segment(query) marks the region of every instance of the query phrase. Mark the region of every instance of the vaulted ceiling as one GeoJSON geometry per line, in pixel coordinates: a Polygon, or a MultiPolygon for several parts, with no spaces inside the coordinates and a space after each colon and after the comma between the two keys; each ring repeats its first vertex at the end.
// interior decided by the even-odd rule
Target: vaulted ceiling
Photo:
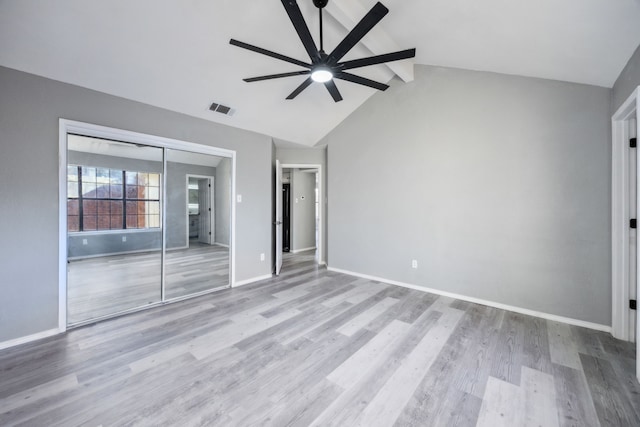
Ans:
{"type": "MultiPolygon", "coordinates": [[[[285,141],[312,146],[377,91],[340,80],[336,83],[345,100],[335,103],[321,84],[313,84],[293,101],[284,98],[306,78],[302,76],[252,83],[242,82],[245,77],[300,70],[297,66],[231,46],[230,37],[305,61],[309,59],[280,1],[268,0],[0,0],[0,65],[58,80],[228,125],[266,134],[285,141]],[[212,101],[227,105],[236,110],[231,117],[207,110],[212,101]]],[[[529,76],[611,87],[640,41],[640,0],[389,0],[382,0],[391,12],[345,59],[352,59],[416,46],[415,63],[529,76]]],[[[375,0],[330,0],[325,13],[325,49],[330,51],[374,4],[375,0]]],[[[380,65],[354,70],[356,74],[387,83],[395,74],[405,81],[412,80],[412,59],[388,65],[380,65]]],[[[311,0],[297,0],[314,37],[318,36],[318,16],[311,0]]]]}

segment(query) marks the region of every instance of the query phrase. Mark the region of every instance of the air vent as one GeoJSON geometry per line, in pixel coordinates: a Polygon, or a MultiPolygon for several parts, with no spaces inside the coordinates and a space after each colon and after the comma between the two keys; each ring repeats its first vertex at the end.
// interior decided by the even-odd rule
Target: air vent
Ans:
{"type": "Polygon", "coordinates": [[[230,107],[220,104],[213,102],[209,108],[212,111],[220,113],[225,115],[232,116],[235,112],[235,110],[230,107]]]}

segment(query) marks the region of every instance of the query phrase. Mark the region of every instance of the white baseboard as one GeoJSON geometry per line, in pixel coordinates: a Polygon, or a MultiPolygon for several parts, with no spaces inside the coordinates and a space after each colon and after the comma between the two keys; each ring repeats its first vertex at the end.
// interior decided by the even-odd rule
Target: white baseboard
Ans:
{"type": "Polygon", "coordinates": [[[604,325],[561,316],[500,303],[468,296],[439,290],[393,280],[350,271],[331,267],[326,267],[330,271],[341,273],[398,286],[420,291],[444,296],[454,298],[460,300],[496,308],[559,322],[605,332],[611,332],[611,326],[604,325]]]}
{"type": "Polygon", "coordinates": [[[298,249],[294,250],[290,250],[292,251],[290,252],[295,254],[298,253],[312,250],[316,250],[316,247],[309,247],[307,248],[298,249]]]}
{"type": "Polygon", "coordinates": [[[30,342],[45,338],[59,334],[61,332],[58,328],[44,331],[34,334],[10,340],[2,342],[0,342],[0,350],[16,346],[30,342]]]}
{"type": "Polygon", "coordinates": [[[268,275],[259,276],[252,278],[236,282],[232,285],[232,289],[238,287],[259,281],[269,279],[273,277],[273,275],[271,274],[266,274],[268,275]]]}
{"type": "Polygon", "coordinates": [[[218,243],[220,242],[215,242],[214,245],[220,246],[222,247],[229,248],[229,245],[228,244],[218,243]]]}

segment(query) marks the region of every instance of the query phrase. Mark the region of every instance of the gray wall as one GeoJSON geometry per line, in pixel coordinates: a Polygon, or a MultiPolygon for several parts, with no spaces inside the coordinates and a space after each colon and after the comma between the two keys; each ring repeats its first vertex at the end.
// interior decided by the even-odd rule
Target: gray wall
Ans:
{"type": "Polygon", "coordinates": [[[610,89],[545,80],[437,67],[415,66],[415,81],[404,85],[394,80],[390,89],[371,98],[324,139],[328,143],[329,183],[329,266],[609,326],[611,317],[610,265],[610,89]],[[419,269],[411,269],[411,259],[417,259],[419,269]]]}
{"type": "Polygon", "coordinates": [[[231,189],[231,159],[223,158],[216,168],[215,187],[215,243],[229,245],[230,239],[231,189]]]}
{"type": "Polygon", "coordinates": [[[167,188],[166,213],[167,241],[167,249],[188,247],[187,222],[186,210],[187,200],[187,194],[186,190],[187,180],[186,176],[189,174],[214,177],[214,186],[215,184],[216,168],[204,166],[179,163],[175,162],[167,162],[167,172],[166,176],[167,188]]]}
{"type": "Polygon", "coordinates": [[[635,52],[630,59],[615,83],[613,88],[612,105],[612,115],[640,84],[640,47],[639,45],[635,52]]]}
{"type": "Polygon", "coordinates": [[[315,174],[302,172],[298,169],[293,169],[291,175],[291,250],[296,251],[302,249],[312,248],[316,246],[315,235],[315,174]]]}
{"type": "Polygon", "coordinates": [[[68,236],[68,257],[72,259],[123,253],[150,251],[160,251],[162,248],[162,234],[160,230],[156,229],[150,230],[140,230],[116,232],[99,232],[73,233],[68,236]],[[123,237],[126,237],[126,241],[123,241],[123,237]]]}
{"type": "Polygon", "coordinates": [[[260,261],[259,253],[265,253],[271,258],[271,177],[272,142],[270,137],[237,129],[71,85],[0,67],[0,142],[2,149],[0,160],[0,218],[0,234],[3,238],[0,254],[2,297],[0,301],[0,342],[56,328],[58,324],[58,143],[59,117],[235,150],[237,154],[237,192],[243,195],[242,203],[237,204],[236,263],[238,281],[271,273],[270,263],[260,261]]]}

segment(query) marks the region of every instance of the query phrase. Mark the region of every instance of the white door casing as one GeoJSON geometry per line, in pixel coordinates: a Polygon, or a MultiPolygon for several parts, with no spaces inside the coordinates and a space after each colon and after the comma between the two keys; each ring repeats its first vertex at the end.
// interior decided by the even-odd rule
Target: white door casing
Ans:
{"type": "Polygon", "coordinates": [[[213,198],[211,193],[213,188],[212,183],[212,179],[208,178],[201,179],[198,179],[198,192],[199,214],[199,225],[198,238],[199,242],[210,245],[214,243],[213,234],[213,198]]]}
{"type": "Polygon", "coordinates": [[[282,257],[283,241],[282,237],[283,227],[282,222],[283,218],[282,197],[283,186],[282,183],[282,167],[278,159],[276,162],[275,196],[275,239],[276,243],[275,248],[275,274],[279,276],[282,266],[282,257]]]}
{"type": "Polygon", "coordinates": [[[638,122],[637,117],[640,110],[640,88],[638,86],[612,117],[612,276],[612,333],[615,338],[629,341],[636,340],[636,376],[640,382],[640,328],[638,323],[640,316],[636,316],[635,331],[629,326],[633,317],[629,308],[629,298],[638,295],[637,267],[632,267],[629,257],[633,256],[632,245],[635,252],[635,266],[640,265],[640,253],[632,240],[629,225],[631,217],[631,212],[639,212],[637,196],[635,202],[635,209],[631,208],[631,179],[635,180],[635,188],[638,188],[638,174],[631,178],[632,155],[637,158],[634,164],[638,165],[638,148],[630,149],[629,142],[630,138],[638,135],[638,122]],[[635,277],[631,278],[632,273],[635,277]]]}

